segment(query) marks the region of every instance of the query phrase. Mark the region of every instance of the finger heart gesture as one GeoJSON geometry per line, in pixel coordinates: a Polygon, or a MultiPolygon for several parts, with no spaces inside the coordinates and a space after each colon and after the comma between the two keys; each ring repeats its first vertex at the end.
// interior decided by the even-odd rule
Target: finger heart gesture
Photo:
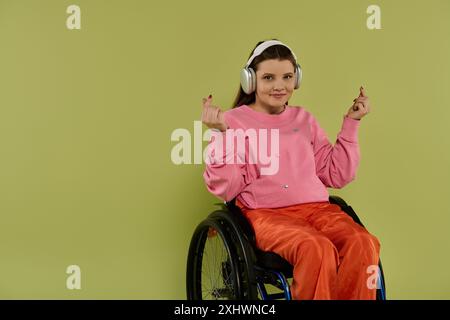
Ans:
{"type": "Polygon", "coordinates": [[[364,89],[361,85],[360,89],[360,93],[359,96],[355,99],[353,100],[353,104],[348,111],[347,116],[353,119],[359,120],[370,112],[370,105],[369,98],[366,94],[364,89]]]}
{"type": "Polygon", "coordinates": [[[217,129],[221,131],[225,131],[228,127],[226,123],[224,118],[223,111],[217,106],[211,104],[212,100],[212,96],[210,95],[206,98],[202,98],[203,107],[201,119],[204,124],[209,128],[213,129],[217,129]]]}

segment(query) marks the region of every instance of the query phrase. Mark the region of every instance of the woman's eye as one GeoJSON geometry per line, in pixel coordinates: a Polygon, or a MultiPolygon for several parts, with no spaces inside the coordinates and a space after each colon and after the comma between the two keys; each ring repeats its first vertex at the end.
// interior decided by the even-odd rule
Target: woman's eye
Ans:
{"type": "MultiPolygon", "coordinates": [[[[273,78],[272,77],[272,76],[264,76],[263,79],[273,78]]],[[[287,75],[286,77],[290,78],[288,79],[292,78],[292,75],[287,75]]]]}

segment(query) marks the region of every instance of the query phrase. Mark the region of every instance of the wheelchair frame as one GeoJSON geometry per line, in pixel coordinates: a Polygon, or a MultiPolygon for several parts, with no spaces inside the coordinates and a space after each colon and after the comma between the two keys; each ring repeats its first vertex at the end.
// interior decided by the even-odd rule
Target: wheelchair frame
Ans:
{"type": "MultiPolygon", "coordinates": [[[[232,280],[233,285],[223,289],[217,288],[215,293],[218,297],[222,293],[234,300],[257,300],[259,294],[262,300],[283,299],[292,300],[288,279],[292,278],[293,267],[290,263],[274,252],[265,252],[256,247],[255,235],[252,226],[235,204],[235,199],[228,202],[216,203],[222,208],[213,212],[197,226],[192,237],[187,260],[186,281],[187,299],[192,300],[202,300],[201,266],[203,255],[203,249],[206,239],[207,228],[215,228],[224,243],[225,249],[229,257],[226,262],[222,262],[222,276],[232,280]],[[265,284],[269,284],[282,291],[275,293],[269,293],[265,284]]],[[[337,204],[357,223],[364,227],[354,210],[341,198],[337,196],[329,196],[330,203],[337,204]]],[[[386,300],[386,292],[383,269],[380,258],[379,263],[379,276],[376,296],[377,300],[386,300]]]]}

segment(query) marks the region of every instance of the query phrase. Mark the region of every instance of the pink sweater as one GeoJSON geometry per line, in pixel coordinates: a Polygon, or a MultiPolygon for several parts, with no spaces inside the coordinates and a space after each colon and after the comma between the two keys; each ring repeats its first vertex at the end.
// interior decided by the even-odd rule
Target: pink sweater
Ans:
{"type": "MultiPolygon", "coordinates": [[[[203,176],[208,190],[222,200],[229,201],[236,197],[248,208],[275,208],[310,202],[329,202],[329,196],[327,187],[336,188],[342,188],[355,178],[360,156],[358,141],[358,130],[360,121],[344,116],[341,130],[338,135],[334,147],[329,141],[325,132],[319,125],[314,116],[302,107],[287,106],[281,114],[270,114],[256,111],[245,105],[224,112],[224,117],[229,128],[224,132],[214,131],[207,150],[207,162],[203,176]],[[279,136],[278,141],[279,148],[276,152],[278,166],[274,166],[275,161],[272,161],[272,172],[261,174],[269,166],[266,161],[250,161],[249,150],[257,151],[250,146],[248,136],[245,134],[245,154],[237,149],[237,141],[232,145],[226,143],[226,135],[238,128],[260,132],[265,129],[268,145],[263,154],[272,156],[272,149],[273,144],[271,130],[278,129],[279,136]],[[217,156],[214,149],[217,135],[222,136],[225,147],[217,156]],[[225,161],[231,157],[240,157],[244,163],[225,161]]],[[[261,136],[257,135],[258,146],[263,146],[261,136]]]]}

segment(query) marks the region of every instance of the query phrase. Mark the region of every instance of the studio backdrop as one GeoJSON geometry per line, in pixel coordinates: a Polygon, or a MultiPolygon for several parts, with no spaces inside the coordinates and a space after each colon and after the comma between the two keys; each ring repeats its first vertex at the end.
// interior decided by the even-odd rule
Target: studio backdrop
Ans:
{"type": "Polygon", "coordinates": [[[342,189],[329,189],[330,194],[341,196],[353,207],[369,230],[379,239],[389,299],[450,299],[450,203],[448,199],[450,175],[450,59],[450,2],[446,0],[418,1],[373,1],[353,0],[331,1],[224,1],[52,0],[32,1],[0,0],[0,299],[185,299],[186,262],[189,244],[194,228],[222,201],[208,192],[202,177],[205,165],[202,154],[207,142],[202,138],[207,127],[201,123],[202,98],[213,95],[215,104],[226,110],[231,108],[239,86],[239,75],[252,50],[259,41],[275,38],[290,45],[303,69],[302,84],[289,101],[290,105],[303,107],[314,115],[334,144],[343,118],[362,84],[371,100],[371,112],[361,122],[359,137],[361,160],[356,179],[342,189]]]}

